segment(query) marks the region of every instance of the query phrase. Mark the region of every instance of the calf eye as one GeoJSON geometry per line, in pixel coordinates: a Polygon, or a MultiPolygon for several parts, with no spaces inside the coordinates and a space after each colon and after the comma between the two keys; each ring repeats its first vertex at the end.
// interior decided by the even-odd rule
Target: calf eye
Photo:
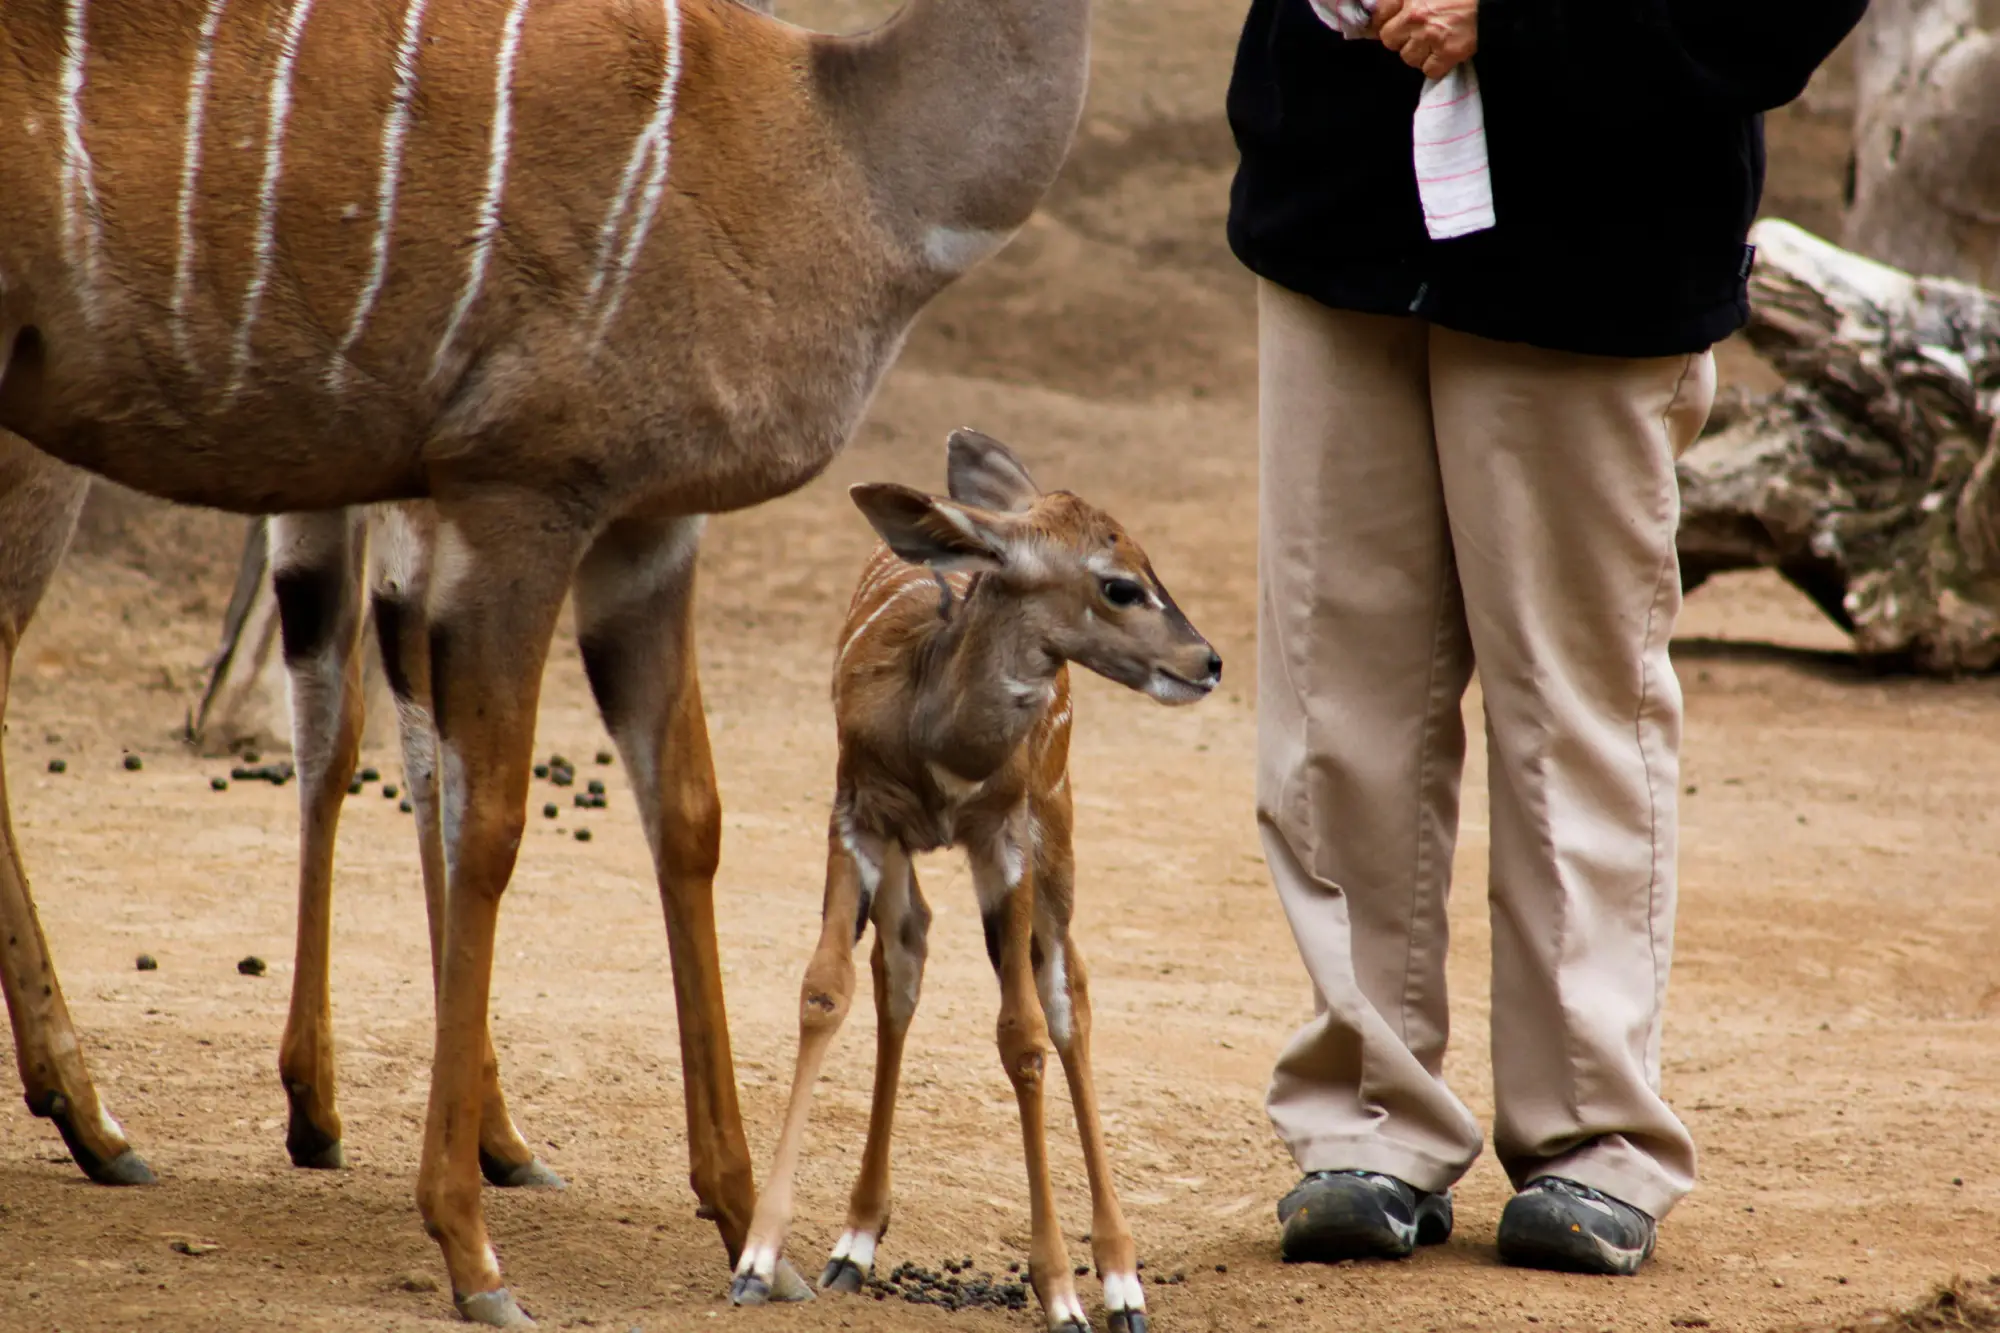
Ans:
{"type": "Polygon", "coordinates": [[[1145,589],[1135,581],[1124,578],[1109,578],[1102,581],[1101,590],[1105,598],[1115,607],[1126,608],[1138,605],[1146,599],[1145,589]]]}

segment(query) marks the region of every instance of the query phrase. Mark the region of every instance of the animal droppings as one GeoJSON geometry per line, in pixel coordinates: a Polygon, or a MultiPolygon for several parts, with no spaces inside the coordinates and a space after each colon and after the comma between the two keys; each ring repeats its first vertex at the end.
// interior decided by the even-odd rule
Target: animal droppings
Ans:
{"type": "Polygon", "coordinates": [[[248,750],[241,755],[245,764],[254,765],[259,763],[261,757],[258,751],[248,750]]]}
{"type": "Polygon", "coordinates": [[[592,833],[590,829],[586,828],[580,828],[575,831],[574,837],[576,841],[583,842],[591,841],[592,837],[592,833]]]}
{"type": "Polygon", "coordinates": [[[413,812],[413,805],[410,800],[405,799],[399,802],[398,808],[400,812],[408,814],[413,812]]]}
{"type": "Polygon", "coordinates": [[[606,793],[605,784],[599,780],[589,780],[586,790],[591,794],[601,796],[606,793]]]}
{"type": "Polygon", "coordinates": [[[238,963],[236,968],[241,975],[261,977],[267,973],[267,965],[264,960],[254,955],[244,957],[238,963]]]}
{"type": "Polygon", "coordinates": [[[1228,1269],[1226,1264],[1215,1264],[1215,1272],[1219,1274],[1226,1274],[1228,1269]]]}
{"type": "Polygon", "coordinates": [[[136,970],[141,971],[155,971],[158,967],[157,961],[152,955],[143,953],[136,958],[136,970]]]}
{"type": "Polygon", "coordinates": [[[550,772],[549,779],[554,785],[561,787],[568,787],[574,784],[574,771],[567,768],[552,767],[550,772]]]}
{"type": "Polygon", "coordinates": [[[133,754],[125,754],[123,761],[123,766],[126,771],[139,771],[143,766],[143,761],[139,755],[133,754]]]}
{"type": "Polygon", "coordinates": [[[578,793],[574,798],[575,806],[582,809],[603,809],[607,808],[606,798],[602,795],[593,795],[585,793],[578,793]]]}
{"type": "Polygon", "coordinates": [[[550,774],[550,770],[547,764],[538,764],[533,767],[533,776],[538,780],[543,780],[548,778],[550,774]]]}
{"type": "Polygon", "coordinates": [[[546,803],[542,809],[542,812],[545,818],[554,819],[558,817],[559,813],[559,807],[553,803],[546,803]]]}
{"type": "Polygon", "coordinates": [[[67,766],[66,761],[58,758],[49,760],[47,768],[49,773],[54,774],[62,774],[66,772],[67,766]]]}
{"type": "Polygon", "coordinates": [[[380,774],[378,770],[372,767],[362,768],[358,776],[363,783],[372,783],[380,780],[380,774]]]}
{"type": "Polygon", "coordinates": [[[360,793],[364,789],[364,784],[358,779],[351,781],[347,789],[349,795],[355,795],[360,793]]]}
{"type": "MultiPolygon", "coordinates": [[[[908,1263],[900,1264],[885,1279],[869,1278],[863,1290],[879,1301],[895,1296],[910,1304],[931,1305],[950,1310],[986,1308],[1019,1312],[1028,1308],[1029,1291],[1024,1282],[998,1279],[988,1272],[973,1273],[970,1258],[944,1262],[944,1273],[908,1263]]],[[[1020,1265],[1015,1262],[1008,1271],[1018,1273],[1020,1265]]]]}
{"type": "Polygon", "coordinates": [[[266,765],[246,765],[231,769],[230,778],[241,781],[264,781],[276,786],[283,786],[295,776],[295,766],[289,761],[281,761],[266,765]]]}
{"type": "Polygon", "coordinates": [[[211,791],[226,791],[229,785],[229,780],[221,777],[215,777],[210,780],[211,791]]]}
{"type": "Polygon", "coordinates": [[[392,784],[385,784],[382,789],[382,794],[385,799],[395,799],[399,794],[399,788],[392,784]]]}
{"type": "Polygon", "coordinates": [[[599,751],[595,757],[597,765],[606,766],[611,765],[614,761],[614,757],[612,753],[608,751],[599,751]]]}

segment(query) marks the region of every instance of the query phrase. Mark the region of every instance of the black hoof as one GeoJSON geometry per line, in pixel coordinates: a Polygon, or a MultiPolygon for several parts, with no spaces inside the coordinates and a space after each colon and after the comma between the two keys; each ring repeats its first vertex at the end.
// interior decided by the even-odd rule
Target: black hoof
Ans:
{"type": "Polygon", "coordinates": [[[560,1190],[567,1187],[563,1179],[537,1157],[532,1157],[525,1163],[516,1165],[503,1162],[482,1149],[480,1153],[480,1168],[487,1183],[499,1188],[560,1190]]]}
{"type": "Polygon", "coordinates": [[[1052,1327],[1052,1333],[1093,1333],[1088,1323],[1073,1319],[1052,1327]]]}
{"type": "Polygon", "coordinates": [[[344,1155],[339,1138],[328,1133],[313,1122],[309,1110],[311,1091],[304,1083],[286,1083],[289,1112],[286,1143],[288,1155],[295,1166],[308,1169],[342,1169],[345,1165],[344,1155]]]}
{"type": "Polygon", "coordinates": [[[115,1186],[149,1185],[156,1182],[156,1177],[144,1160],[128,1148],[108,1160],[93,1151],[78,1132],[68,1099],[59,1093],[50,1095],[41,1108],[32,1108],[35,1114],[53,1120],[72,1158],[91,1181],[100,1185],[115,1186]]]}
{"type": "Polygon", "coordinates": [[[1110,1313],[1108,1321],[1109,1333],[1147,1333],[1148,1328],[1147,1317],[1143,1311],[1116,1311],[1110,1313]]]}
{"type": "Polygon", "coordinates": [[[821,1291],[851,1293],[857,1293],[861,1291],[865,1281],[865,1273],[849,1258],[835,1258],[828,1263],[818,1283],[821,1291]]]}
{"type": "Polygon", "coordinates": [[[770,1302],[770,1285],[766,1280],[753,1274],[735,1276],[730,1289],[730,1299],[733,1306],[761,1306],[770,1302]]]}

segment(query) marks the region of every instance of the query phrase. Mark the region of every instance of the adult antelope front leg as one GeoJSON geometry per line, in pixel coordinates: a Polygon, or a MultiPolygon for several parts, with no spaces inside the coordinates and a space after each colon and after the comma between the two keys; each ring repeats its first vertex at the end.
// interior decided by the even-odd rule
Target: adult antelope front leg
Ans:
{"type": "Polygon", "coordinates": [[[280,1049],[279,1068],[290,1111],[286,1144],[292,1162],[299,1167],[330,1169],[345,1165],[337,1101],[330,990],[331,904],[336,834],[346,790],[357,764],[363,721],[359,647],[363,622],[363,575],[367,544],[362,515],[350,510],[277,517],[270,525],[273,587],[279,610],[284,658],[289,677],[301,821],[294,979],[289,1010],[280,1049]]]}
{"type": "Polygon", "coordinates": [[[715,930],[713,887],[720,854],[721,814],[696,667],[692,619],[696,558],[702,521],[699,515],[623,521],[599,537],[578,571],[575,588],[579,642],[585,668],[605,725],[615,739],[634,787],[639,813],[654,858],[667,929],[680,1039],[692,1184],[700,1215],[716,1221],[732,1268],[741,1256],[755,1206],[755,1189],[738,1101],[715,930]]]}
{"type": "MultiPolygon", "coordinates": [[[[0,759],[0,947],[0,978],[11,1019],[17,1060],[28,1107],[35,1115],[53,1119],[76,1163],[98,1184],[151,1184],[154,1174],[128,1144],[122,1129],[102,1107],[86,1067],[14,841],[3,764],[0,759]]],[[[0,576],[0,717],[4,717],[12,666],[21,637],[69,541],[87,486],[86,478],[35,453],[14,435],[0,430],[0,576]]]]}
{"type": "MultiPolygon", "coordinates": [[[[379,509],[375,522],[375,567],[371,597],[379,645],[397,709],[404,778],[417,829],[430,944],[434,999],[440,983],[447,890],[439,784],[438,739],[432,713],[430,635],[426,609],[434,565],[437,516],[427,503],[406,503],[379,509]]],[[[488,1029],[482,1061],[483,1090],[479,1158],[482,1175],[496,1187],[562,1189],[565,1182],[533,1153],[511,1120],[499,1079],[498,1058],[488,1029]]]]}
{"type": "Polygon", "coordinates": [[[430,704],[439,739],[443,843],[447,884],[432,1082],[417,1197],[426,1228],[442,1249],[459,1312],[469,1320],[504,1327],[531,1324],[503,1283],[482,1215],[479,1160],[490,981],[499,904],[514,867],[525,825],[535,721],[542,673],[561,602],[583,541],[572,514],[525,491],[439,504],[437,572],[430,599],[430,704]]]}

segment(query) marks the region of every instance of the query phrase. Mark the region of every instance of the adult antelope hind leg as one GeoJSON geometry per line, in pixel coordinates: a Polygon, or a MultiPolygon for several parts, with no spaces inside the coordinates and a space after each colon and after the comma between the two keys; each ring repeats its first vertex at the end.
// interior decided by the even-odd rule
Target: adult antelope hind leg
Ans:
{"type": "MultiPolygon", "coordinates": [[[[381,507],[374,512],[371,600],[377,639],[397,710],[405,787],[416,823],[428,926],[434,998],[440,985],[447,886],[440,790],[438,742],[431,701],[431,655],[427,605],[434,565],[437,515],[429,503],[413,502],[381,507]]],[[[496,1187],[562,1189],[565,1182],[533,1153],[512,1121],[500,1086],[498,1058],[488,1029],[482,1061],[483,1090],[479,1158],[482,1176],[496,1187]]]]}
{"type": "MultiPolygon", "coordinates": [[[[154,1174],[131,1148],[120,1125],[103,1108],[90,1078],[39,921],[13,834],[3,761],[0,757],[0,946],[0,979],[11,1019],[16,1057],[29,1110],[54,1121],[74,1160],[94,1182],[119,1185],[152,1183],[154,1174]]],[[[69,542],[88,484],[85,476],[53,462],[10,433],[0,429],[0,718],[4,718],[12,669],[21,638],[69,542]]]]}
{"type": "MultiPolygon", "coordinates": [[[[593,696],[626,765],[655,865],[666,923],[685,1089],[690,1176],[700,1215],[716,1222],[732,1268],[741,1259],[757,1201],[740,1112],[717,945],[713,893],[720,852],[721,812],[697,674],[693,627],[694,588],[701,516],[631,518],[615,524],[594,543],[578,570],[574,589],[579,645],[593,696]]],[[[789,1265],[780,1265],[771,1292],[781,1300],[809,1294],[789,1265]]]]}
{"type": "Polygon", "coordinates": [[[1041,833],[1036,858],[1036,982],[1052,1040],[1064,1066],[1082,1146],[1094,1213],[1090,1237],[1095,1267],[1101,1283],[1110,1333],[1147,1333],[1144,1293],[1138,1274],[1135,1242],[1117,1197],[1090,1064],[1091,1015],[1086,965],[1070,931],[1074,898],[1073,811],[1070,787],[1065,780],[1054,792],[1042,791],[1033,796],[1035,818],[1041,833]]]}

